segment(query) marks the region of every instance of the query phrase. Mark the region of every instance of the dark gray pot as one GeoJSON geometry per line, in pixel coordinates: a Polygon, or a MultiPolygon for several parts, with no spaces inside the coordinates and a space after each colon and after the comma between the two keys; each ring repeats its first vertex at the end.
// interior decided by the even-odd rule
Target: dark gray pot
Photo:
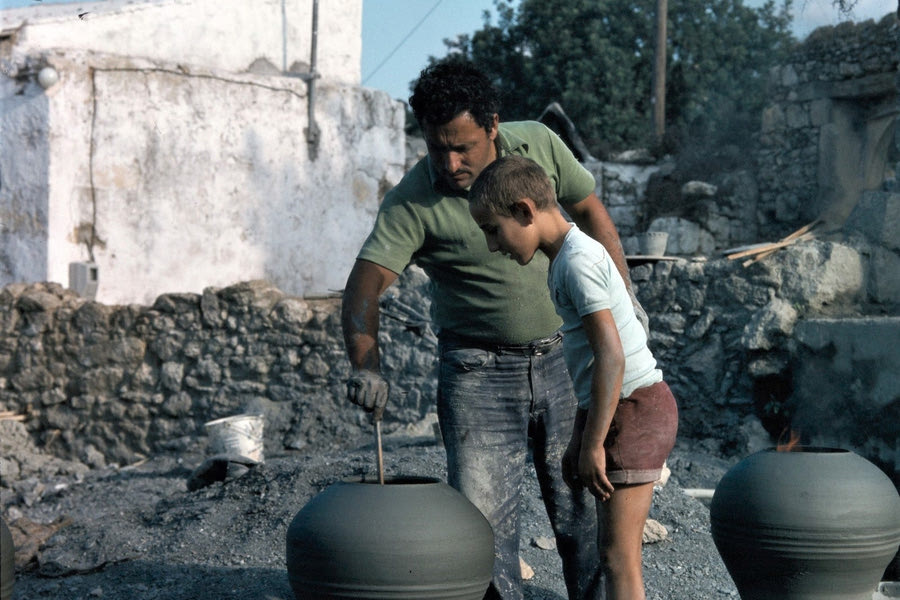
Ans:
{"type": "Polygon", "coordinates": [[[286,563],[291,586],[297,599],[440,599],[481,600],[490,581],[493,567],[493,534],[487,520],[464,496],[443,482],[428,478],[394,478],[380,485],[376,482],[346,481],[334,484],[313,498],[297,513],[288,529],[286,539],[286,563]]]}
{"type": "Polygon", "coordinates": [[[789,452],[765,450],[745,458],[726,473],[716,488],[710,509],[712,536],[718,550],[743,600],[870,600],[885,570],[900,546],[900,497],[890,479],[872,463],[849,451],[829,448],[802,447],[789,452]]]}

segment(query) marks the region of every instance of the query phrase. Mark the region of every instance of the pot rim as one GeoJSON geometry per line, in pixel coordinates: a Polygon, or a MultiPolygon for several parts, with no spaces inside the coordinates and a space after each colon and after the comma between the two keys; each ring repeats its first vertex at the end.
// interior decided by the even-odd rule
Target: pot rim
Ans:
{"type": "Polygon", "coordinates": [[[780,449],[777,447],[771,447],[764,450],[764,452],[767,452],[783,454],[840,454],[851,453],[851,451],[843,448],[809,445],[797,445],[790,448],[780,449]]]}
{"type": "MultiPolygon", "coordinates": [[[[442,480],[436,477],[409,475],[385,475],[384,480],[384,486],[404,486],[423,485],[446,484],[442,480]]],[[[368,473],[360,475],[346,478],[339,481],[342,483],[348,484],[381,485],[376,474],[368,473]]]]}

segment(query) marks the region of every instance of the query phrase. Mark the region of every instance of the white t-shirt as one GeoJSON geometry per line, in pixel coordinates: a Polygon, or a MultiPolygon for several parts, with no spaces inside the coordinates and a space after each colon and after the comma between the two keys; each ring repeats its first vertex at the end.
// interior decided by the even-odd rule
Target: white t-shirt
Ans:
{"type": "Polygon", "coordinates": [[[574,224],[566,236],[562,247],[549,268],[548,283],[556,310],[564,322],[562,326],[564,353],[580,408],[588,409],[591,402],[591,373],[594,360],[591,347],[582,325],[582,317],[601,310],[611,310],[625,354],[625,366],[621,397],[628,397],[636,389],[662,381],[662,372],[656,368],[656,361],[648,347],[646,334],[635,314],[633,306],[623,280],[607,251],[601,244],[581,231],[574,224]]]}

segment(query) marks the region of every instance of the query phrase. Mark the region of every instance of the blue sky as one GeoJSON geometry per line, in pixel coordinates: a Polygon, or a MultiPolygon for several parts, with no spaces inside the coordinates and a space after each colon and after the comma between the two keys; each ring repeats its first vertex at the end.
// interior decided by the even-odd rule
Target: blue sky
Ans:
{"type": "MultiPolygon", "coordinates": [[[[443,40],[464,33],[472,33],[482,27],[484,10],[490,11],[496,24],[496,13],[493,0],[363,0],[362,49],[361,74],[364,85],[385,91],[395,98],[406,100],[409,94],[408,85],[427,63],[429,55],[444,56],[446,49],[443,40]]],[[[842,18],[832,6],[832,0],[794,0],[795,34],[802,38],[817,26],[837,24],[842,18]]],[[[896,7],[896,0],[859,0],[851,19],[855,21],[881,17],[896,7]]],[[[38,0],[0,0],[0,7],[15,7],[33,5],[38,0]]],[[[79,0],[40,0],[45,4],[61,2],[74,2],[79,0]]],[[[746,5],[761,5],[763,0],[745,0],[746,5]]]]}

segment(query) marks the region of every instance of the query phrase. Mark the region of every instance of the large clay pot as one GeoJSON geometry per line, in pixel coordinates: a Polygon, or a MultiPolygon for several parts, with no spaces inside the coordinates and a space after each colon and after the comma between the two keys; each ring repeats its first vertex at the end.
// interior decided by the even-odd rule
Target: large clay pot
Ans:
{"type": "Polygon", "coordinates": [[[741,461],[726,473],[716,488],[710,509],[712,535],[717,548],[743,600],[870,600],[884,572],[900,546],[900,497],[890,479],[872,463],[849,451],[830,448],[802,447],[784,452],[771,449],[755,453],[741,461]]]}
{"type": "Polygon", "coordinates": [[[0,600],[10,600],[13,588],[15,564],[14,545],[10,530],[4,520],[0,517],[0,600]]]}
{"type": "Polygon", "coordinates": [[[428,478],[394,478],[385,482],[345,481],[332,485],[309,501],[295,516],[287,531],[286,560],[290,583],[297,599],[432,599],[480,600],[488,587],[493,569],[493,533],[486,519],[464,496],[443,482],[428,478]]]}

